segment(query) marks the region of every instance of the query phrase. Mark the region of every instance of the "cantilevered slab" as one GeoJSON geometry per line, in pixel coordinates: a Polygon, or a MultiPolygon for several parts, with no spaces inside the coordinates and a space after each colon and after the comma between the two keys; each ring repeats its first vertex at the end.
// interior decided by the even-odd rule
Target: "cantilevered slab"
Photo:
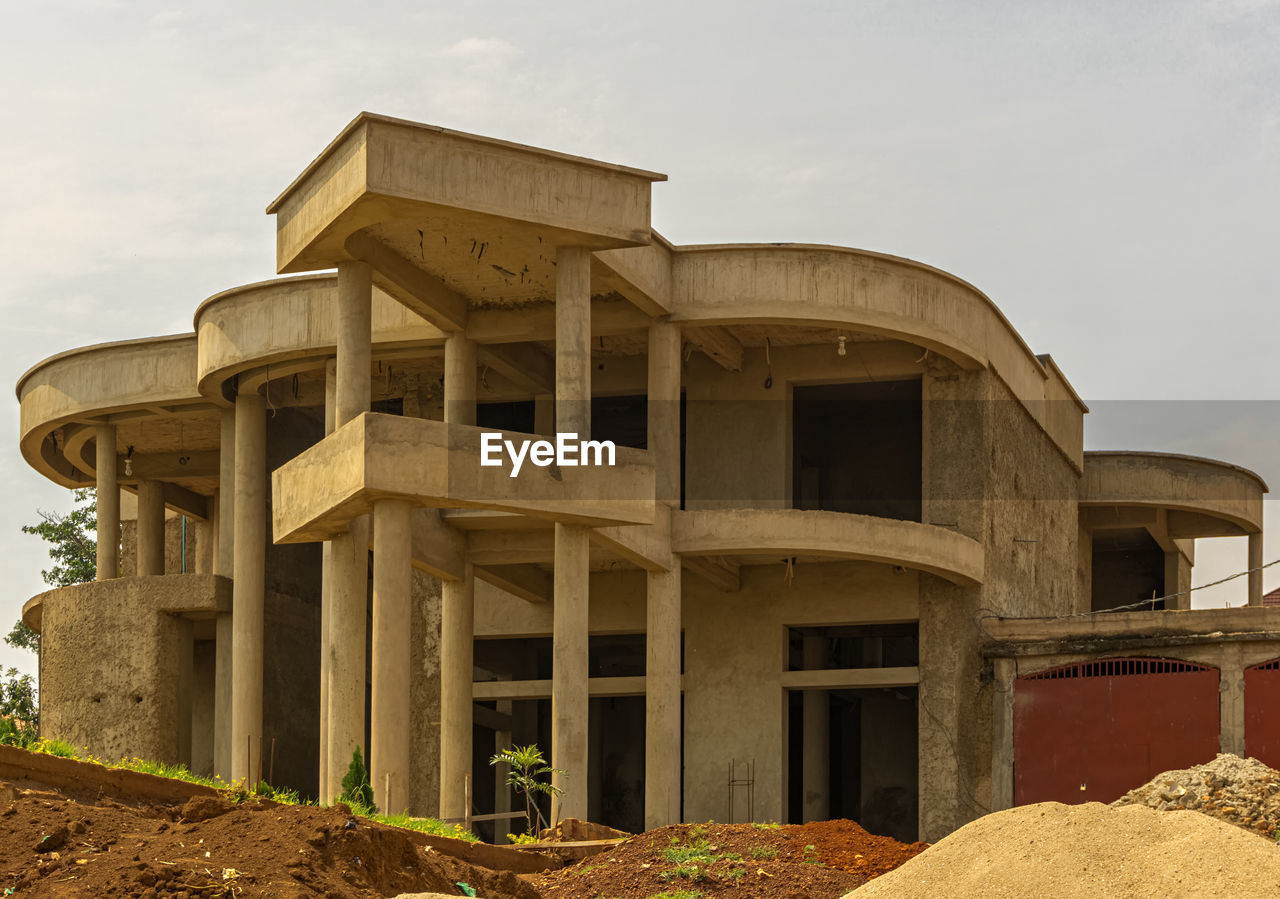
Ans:
{"type": "Polygon", "coordinates": [[[1170,536],[1177,538],[1241,535],[1260,532],[1263,525],[1263,497],[1269,488],[1258,475],[1242,467],[1202,457],[1150,452],[1097,452],[1084,453],[1084,475],[1080,484],[1079,503],[1085,509],[1151,508],[1167,510],[1170,536]]]}
{"type": "Polygon", "coordinates": [[[277,216],[277,260],[280,273],[326,268],[350,257],[347,238],[362,230],[411,263],[434,273],[451,290],[476,300],[482,287],[505,277],[517,289],[545,274],[534,270],[539,254],[548,269],[556,246],[575,245],[604,250],[650,243],[650,185],[665,175],[362,112],[266,210],[277,216]]]}
{"type": "MultiPolygon", "coordinates": [[[[494,430],[376,413],[364,413],[275,471],[272,481],[275,542],[306,542],[328,539],[344,530],[352,518],[371,511],[373,503],[384,498],[401,498],[423,507],[490,509],[555,521],[593,526],[651,524],[655,515],[653,467],[644,451],[618,447],[615,466],[539,467],[526,460],[517,477],[510,477],[511,465],[481,466],[481,435],[494,430]]],[[[513,441],[546,439],[538,436],[505,432],[504,438],[513,441]]]]}
{"type": "Polygon", "coordinates": [[[947,529],[921,523],[838,512],[795,510],[728,509],[672,512],[672,550],[684,556],[721,556],[733,558],[751,556],[824,558],[878,562],[928,572],[965,587],[981,584],[984,576],[984,550],[978,542],[947,529]]]}

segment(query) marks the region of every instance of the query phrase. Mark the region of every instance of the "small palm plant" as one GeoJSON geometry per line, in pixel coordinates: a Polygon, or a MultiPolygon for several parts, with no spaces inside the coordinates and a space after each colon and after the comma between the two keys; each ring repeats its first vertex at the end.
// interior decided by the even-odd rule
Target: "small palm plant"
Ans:
{"type": "Polygon", "coordinates": [[[510,766],[506,783],[524,798],[527,836],[535,835],[535,813],[541,821],[541,812],[535,807],[538,794],[557,796],[562,794],[561,790],[546,779],[548,775],[557,774],[564,776],[566,772],[548,765],[541,751],[535,743],[525,746],[514,746],[495,754],[489,762],[494,766],[504,763],[510,766]]]}

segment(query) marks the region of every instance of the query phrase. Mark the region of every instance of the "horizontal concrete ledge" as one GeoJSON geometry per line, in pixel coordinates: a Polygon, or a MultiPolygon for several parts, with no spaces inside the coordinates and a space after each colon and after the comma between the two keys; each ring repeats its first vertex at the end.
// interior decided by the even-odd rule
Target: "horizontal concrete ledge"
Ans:
{"type": "MultiPolygon", "coordinates": [[[[646,452],[618,446],[614,466],[537,467],[527,460],[514,478],[508,461],[498,466],[481,466],[481,435],[494,430],[376,413],[364,413],[275,471],[272,479],[274,540],[281,543],[320,541],[342,533],[354,517],[370,512],[378,499],[405,499],[420,507],[484,509],[585,526],[653,524],[655,517],[653,466],[646,452]]],[[[543,440],[541,436],[504,432],[504,440],[543,440]]]]}
{"type": "Polygon", "coordinates": [[[1232,635],[1259,635],[1280,640],[1280,607],[1242,607],[1212,609],[1098,613],[1067,618],[986,618],[979,621],[980,627],[991,641],[998,643],[1045,643],[1068,640],[1156,639],[1182,637],[1222,639],[1232,635]]]}
{"type": "Polygon", "coordinates": [[[33,597],[23,605],[22,622],[37,632],[41,631],[43,609],[47,603],[56,602],[72,603],[90,608],[121,596],[141,614],[147,611],[203,617],[231,611],[231,579],[219,575],[183,573],[140,577],[125,577],[73,585],[44,592],[33,597]]]}
{"type": "Polygon", "coordinates": [[[984,549],[978,542],[945,528],[914,522],[826,511],[731,509],[672,512],[672,550],[681,555],[732,557],[758,555],[867,561],[900,566],[933,574],[965,587],[981,584],[984,576],[984,549]]]}
{"type": "MultiPolygon", "coordinates": [[[[552,680],[538,680],[477,681],[473,683],[473,701],[533,699],[550,699],[552,695],[552,680]]],[[[642,676],[626,677],[594,677],[588,679],[589,695],[595,697],[613,697],[646,695],[646,678],[642,676]]]]}
{"type": "MultiPolygon", "coordinates": [[[[1201,457],[1159,453],[1131,452],[1088,452],[1084,458],[1084,475],[1080,484],[1079,500],[1082,507],[1137,507],[1161,509],[1203,517],[1227,524],[1231,534],[1260,533],[1263,523],[1263,497],[1269,488],[1257,474],[1238,466],[1201,457]]],[[[1225,535],[1221,531],[1210,533],[1193,518],[1184,518],[1186,533],[1177,533],[1178,537],[1225,535]]]]}
{"type": "Polygon", "coordinates": [[[823,689],[851,689],[871,687],[886,687],[913,686],[919,683],[919,668],[915,666],[900,667],[788,671],[781,675],[780,682],[784,689],[814,690],[823,689]]]}

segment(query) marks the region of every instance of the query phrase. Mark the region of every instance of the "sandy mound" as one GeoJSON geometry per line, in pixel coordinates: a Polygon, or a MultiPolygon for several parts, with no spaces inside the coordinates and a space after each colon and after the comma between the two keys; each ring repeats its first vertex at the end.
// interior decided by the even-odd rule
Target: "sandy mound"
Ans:
{"type": "Polygon", "coordinates": [[[1115,806],[1142,805],[1159,810],[1188,809],[1196,810],[1266,836],[1274,836],[1280,827],[1280,773],[1255,759],[1243,759],[1233,754],[1219,754],[1214,761],[1188,769],[1163,772],[1143,786],[1131,791],[1111,804],[1115,806]]]}
{"type": "Polygon", "coordinates": [[[991,814],[966,825],[894,871],[884,874],[855,891],[850,896],[933,897],[1059,896],[1122,897],[1280,897],[1280,850],[1274,843],[1207,816],[1180,811],[1162,812],[1136,805],[1114,808],[1098,803],[1069,806],[1056,803],[1040,803],[991,814]]]}

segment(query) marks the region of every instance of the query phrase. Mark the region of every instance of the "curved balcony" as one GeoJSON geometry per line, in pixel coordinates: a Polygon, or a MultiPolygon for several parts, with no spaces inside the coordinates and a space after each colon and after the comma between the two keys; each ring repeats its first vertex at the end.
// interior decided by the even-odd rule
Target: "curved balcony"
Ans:
{"type": "Polygon", "coordinates": [[[136,446],[139,454],[132,460],[133,477],[156,477],[200,489],[201,480],[215,473],[218,441],[218,413],[195,388],[197,346],[195,335],[176,335],[95,345],[61,353],[39,363],[23,375],[15,388],[20,402],[20,447],[30,466],[62,486],[80,487],[92,484],[95,472],[94,419],[118,425],[120,446],[136,446]]]}
{"type": "Polygon", "coordinates": [[[919,523],[863,515],[824,511],[728,509],[673,512],[672,551],[683,556],[720,556],[729,558],[758,556],[794,557],[798,559],[867,561],[899,566],[933,574],[963,587],[982,584],[984,577],[984,548],[976,541],[945,528],[919,523]]]}
{"type": "Polygon", "coordinates": [[[1260,533],[1263,523],[1263,495],[1269,491],[1265,482],[1254,472],[1225,462],[1199,457],[1164,453],[1107,451],[1086,453],[1084,472],[1078,501],[1100,523],[1111,517],[1123,516],[1127,510],[1163,510],[1168,516],[1170,538],[1233,536],[1260,533]]]}

